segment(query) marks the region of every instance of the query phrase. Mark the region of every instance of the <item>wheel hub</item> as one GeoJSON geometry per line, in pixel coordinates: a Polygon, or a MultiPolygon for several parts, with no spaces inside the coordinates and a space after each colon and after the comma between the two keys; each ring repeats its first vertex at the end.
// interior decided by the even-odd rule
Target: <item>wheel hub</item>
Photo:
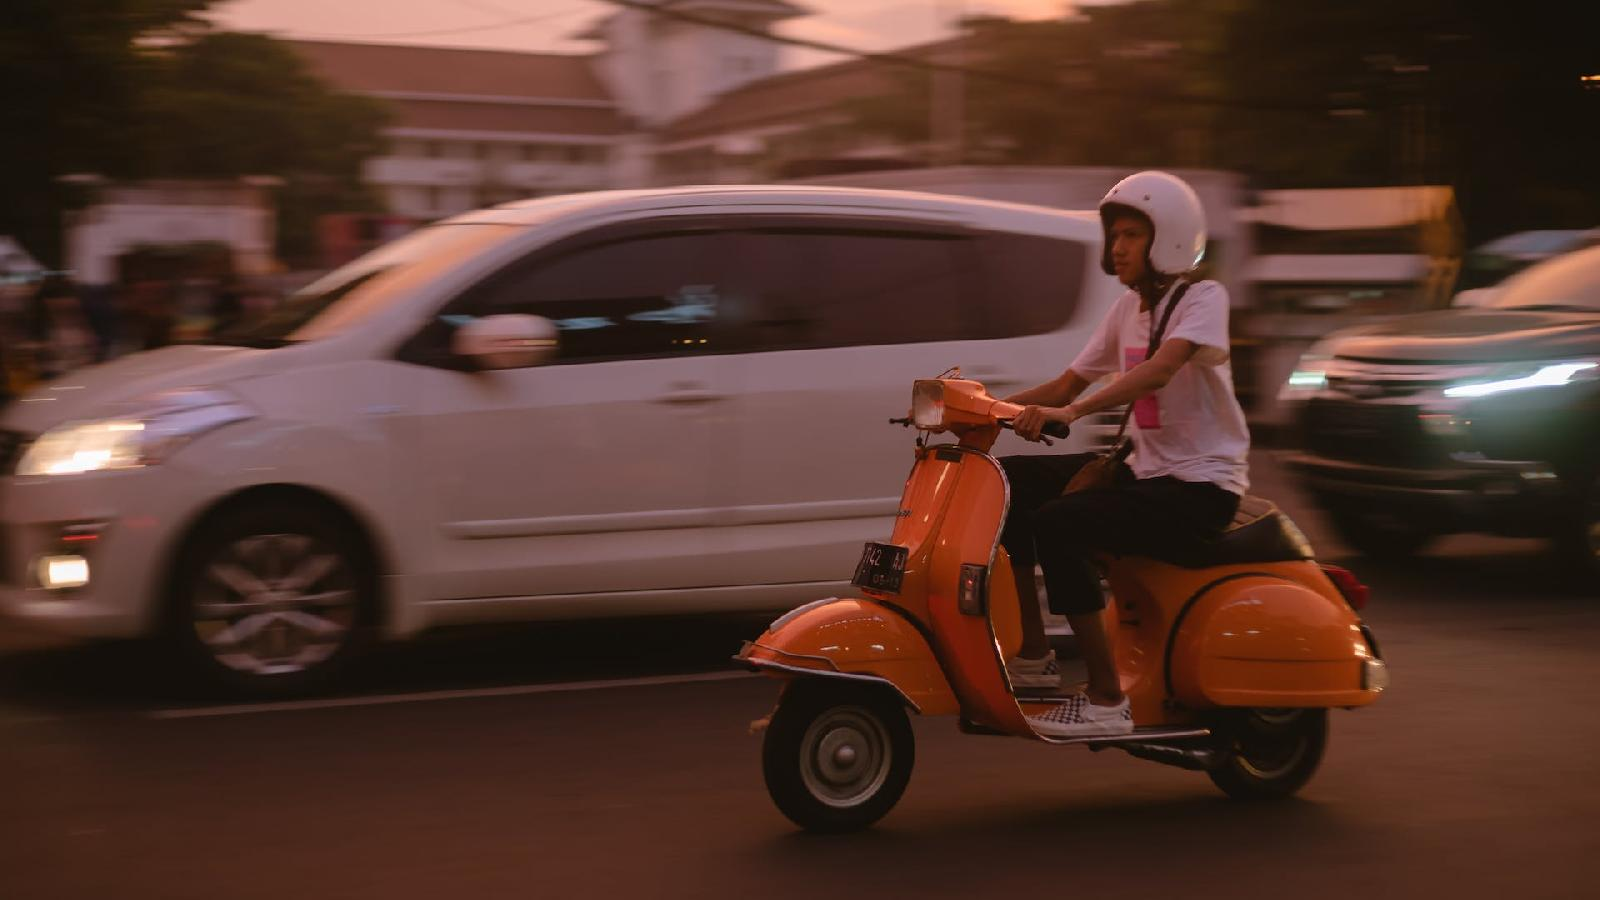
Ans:
{"type": "Polygon", "coordinates": [[[886,782],[891,766],[890,740],[885,726],[868,710],[856,706],[826,710],[809,726],[801,745],[801,776],[808,791],[821,802],[836,807],[856,806],[872,798],[886,782]]]}
{"type": "Polygon", "coordinates": [[[355,622],[357,597],[353,569],[344,557],[315,538],[300,534],[270,534],[247,537],[217,550],[201,571],[195,593],[193,628],[205,647],[220,664],[239,672],[255,675],[276,675],[304,671],[331,657],[345,642],[355,622]]]}

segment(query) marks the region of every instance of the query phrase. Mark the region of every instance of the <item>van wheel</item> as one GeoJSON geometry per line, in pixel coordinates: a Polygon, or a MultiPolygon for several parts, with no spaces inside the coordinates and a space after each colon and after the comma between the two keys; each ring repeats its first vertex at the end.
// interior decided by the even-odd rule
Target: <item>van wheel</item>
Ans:
{"type": "Polygon", "coordinates": [[[766,732],[762,751],[763,773],[771,798],[782,813],[804,830],[825,833],[855,831],[874,824],[896,804],[908,784],[914,761],[914,738],[903,706],[897,699],[870,687],[830,684],[820,680],[801,680],[788,685],[766,732]]]}
{"type": "Polygon", "coordinates": [[[1235,800],[1256,801],[1275,800],[1291,796],[1307,783],[1320,765],[1327,743],[1327,709],[1253,709],[1243,711],[1218,730],[1227,742],[1222,762],[1208,771],[1211,780],[1223,791],[1235,800]]]}
{"type": "Polygon", "coordinates": [[[199,530],[179,558],[167,633],[193,670],[230,693],[261,698],[300,695],[326,687],[351,656],[369,641],[377,603],[373,566],[355,535],[320,509],[282,501],[227,510],[199,530]]]}
{"type": "Polygon", "coordinates": [[[1397,513],[1379,509],[1361,508],[1339,504],[1328,504],[1327,508],[1334,528],[1343,542],[1370,559],[1382,561],[1397,561],[1412,558],[1436,537],[1435,533],[1397,513]]]}

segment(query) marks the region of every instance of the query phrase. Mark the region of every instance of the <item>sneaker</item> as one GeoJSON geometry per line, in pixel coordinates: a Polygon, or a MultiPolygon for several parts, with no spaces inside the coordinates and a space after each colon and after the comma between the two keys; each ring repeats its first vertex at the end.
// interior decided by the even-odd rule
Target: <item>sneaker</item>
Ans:
{"type": "Polygon", "coordinates": [[[1053,649],[1041,658],[1014,657],[1007,661],[1006,668],[1014,688],[1047,689],[1058,689],[1062,681],[1062,673],[1053,649]]]}
{"type": "Polygon", "coordinates": [[[1085,694],[1080,693],[1072,696],[1062,703],[1054,705],[1046,712],[1028,717],[1028,721],[1038,734],[1059,737],[1118,736],[1131,733],[1133,726],[1129,701],[1126,697],[1117,706],[1098,706],[1091,703],[1085,694]]]}

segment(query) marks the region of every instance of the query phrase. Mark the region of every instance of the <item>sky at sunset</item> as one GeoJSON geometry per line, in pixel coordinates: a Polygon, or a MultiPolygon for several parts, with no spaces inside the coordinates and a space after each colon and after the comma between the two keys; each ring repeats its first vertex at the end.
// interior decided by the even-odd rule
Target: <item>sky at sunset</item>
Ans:
{"type": "MultiPolygon", "coordinates": [[[[223,26],[234,29],[268,31],[279,36],[426,44],[551,52],[583,52],[593,48],[590,43],[571,40],[569,36],[614,8],[598,0],[229,0],[216,6],[213,17],[223,26]]],[[[1024,19],[1059,16],[1072,0],[796,0],[813,13],[780,26],[781,33],[867,50],[888,50],[941,37],[958,13],[998,13],[1024,19]]],[[[790,48],[786,66],[797,67],[830,61],[831,56],[790,48]]]]}

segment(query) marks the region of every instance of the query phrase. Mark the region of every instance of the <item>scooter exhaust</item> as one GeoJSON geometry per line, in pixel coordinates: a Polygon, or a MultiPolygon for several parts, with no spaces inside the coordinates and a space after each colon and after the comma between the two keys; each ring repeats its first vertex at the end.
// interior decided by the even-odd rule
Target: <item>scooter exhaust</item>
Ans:
{"type": "Polygon", "coordinates": [[[1181,746],[1168,744],[1133,742],[1090,744],[1090,749],[1096,752],[1113,747],[1124,751],[1135,757],[1190,770],[1203,771],[1213,768],[1221,761],[1221,754],[1213,748],[1204,746],[1181,746]]]}

